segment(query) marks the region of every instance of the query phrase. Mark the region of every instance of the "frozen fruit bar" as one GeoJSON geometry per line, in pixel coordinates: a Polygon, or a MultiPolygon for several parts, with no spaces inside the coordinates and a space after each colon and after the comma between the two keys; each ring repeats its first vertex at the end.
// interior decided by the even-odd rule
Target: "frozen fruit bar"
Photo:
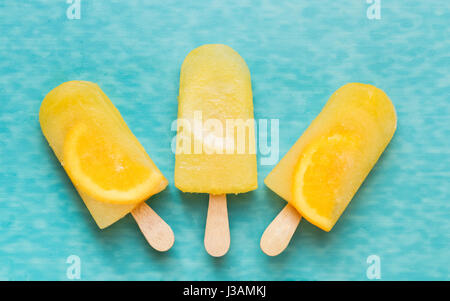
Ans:
{"type": "Polygon", "coordinates": [[[94,83],[83,81],[71,81],[62,84],[47,94],[41,106],[39,116],[42,132],[82,198],[94,219],[101,229],[113,224],[151,196],[163,190],[168,183],[126,124],[119,112],[99,87],[94,83]]]}
{"type": "Polygon", "coordinates": [[[333,227],[374,165],[389,143],[396,129],[397,120],[394,107],[387,95],[381,90],[371,85],[356,83],[350,83],[337,90],[331,97],[321,112],[294,145],[265,179],[265,184],[272,190],[296,208],[301,215],[315,225],[326,231],[330,231],[333,227]]]}

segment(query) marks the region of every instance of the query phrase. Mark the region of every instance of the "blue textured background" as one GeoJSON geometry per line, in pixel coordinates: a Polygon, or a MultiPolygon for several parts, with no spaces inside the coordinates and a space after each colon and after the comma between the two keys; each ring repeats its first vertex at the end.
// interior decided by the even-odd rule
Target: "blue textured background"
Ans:
{"type": "Polygon", "coordinates": [[[450,1],[382,1],[381,20],[369,20],[366,16],[367,3],[363,0],[331,1],[215,1],[114,1],[82,0],[81,20],[70,20],[66,18],[67,1],[26,1],[0,0],[0,280],[66,280],[67,256],[74,254],[82,259],[82,280],[366,280],[367,257],[372,254],[380,255],[383,280],[417,280],[450,279],[450,215],[449,194],[450,172],[450,99],[450,1]],[[189,50],[206,43],[225,43],[236,49],[248,63],[253,81],[255,118],[280,118],[280,157],[288,150],[320,110],[334,90],[348,82],[371,83],[383,89],[391,98],[398,112],[398,129],[390,145],[332,232],[326,233],[303,221],[287,250],[275,259],[265,256],[258,247],[261,234],[285,203],[262,184],[272,166],[259,166],[259,190],[229,198],[231,249],[224,258],[211,258],[202,247],[208,196],[182,194],[173,185],[174,157],[169,147],[175,133],[170,130],[171,121],[176,118],[179,68],[189,50]],[[168,253],[160,254],[149,247],[130,215],[102,232],[98,229],[42,136],[38,121],[39,106],[46,93],[63,82],[76,79],[97,82],[121,112],[129,126],[170,181],[169,189],[151,199],[150,205],[172,226],[176,236],[175,245],[168,253]]]}

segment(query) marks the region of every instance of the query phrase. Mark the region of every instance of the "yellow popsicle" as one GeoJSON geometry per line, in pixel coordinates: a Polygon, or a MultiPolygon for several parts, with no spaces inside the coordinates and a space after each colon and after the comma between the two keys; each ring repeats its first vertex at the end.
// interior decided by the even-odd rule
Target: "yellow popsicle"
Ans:
{"type": "Polygon", "coordinates": [[[185,59],[181,68],[178,113],[178,136],[175,169],[175,186],[184,192],[219,194],[248,192],[257,188],[257,173],[255,147],[252,92],[250,73],[246,63],[238,53],[228,46],[218,44],[216,45],[205,45],[192,50],[185,59]],[[202,116],[203,127],[195,128],[195,120],[199,120],[198,116],[202,116]],[[237,132],[232,136],[227,134],[227,129],[231,129],[228,134],[237,132]],[[222,148],[222,153],[218,152],[222,148]]]}
{"type": "Polygon", "coordinates": [[[226,193],[244,193],[257,188],[257,175],[252,93],[250,73],[246,63],[238,53],[228,46],[217,44],[204,45],[193,50],[187,55],[181,67],[178,106],[177,138],[175,172],[175,186],[184,192],[210,194],[204,241],[206,251],[211,255],[217,257],[225,255],[229,249],[230,238],[226,197],[226,193]]]}
{"type": "Polygon", "coordinates": [[[40,108],[39,117],[42,131],[60,162],[66,171],[98,226],[104,228],[112,224],[124,216],[151,196],[163,190],[168,183],[126,124],[119,112],[99,87],[94,83],[83,81],[70,81],[60,85],[47,94],[40,108]]]}
{"type": "Polygon", "coordinates": [[[397,120],[394,107],[387,95],[381,90],[373,86],[359,83],[350,83],[337,90],[331,97],[321,112],[294,145],[269,174],[264,181],[267,186],[297,209],[300,214],[312,223],[326,231],[330,231],[339,218],[370,171],[390,141],[396,129],[397,120]]]}

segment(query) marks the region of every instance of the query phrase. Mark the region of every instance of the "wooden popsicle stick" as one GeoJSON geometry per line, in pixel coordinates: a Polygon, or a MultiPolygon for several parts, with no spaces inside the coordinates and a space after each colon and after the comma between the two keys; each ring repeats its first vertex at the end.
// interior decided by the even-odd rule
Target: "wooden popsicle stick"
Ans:
{"type": "Polygon", "coordinates": [[[282,210],[265,230],[261,238],[260,245],[261,248],[264,253],[270,256],[274,256],[278,255],[283,252],[288,245],[301,219],[301,215],[297,211],[295,208],[288,204],[282,210]]]}
{"type": "Polygon", "coordinates": [[[131,213],[138,225],[141,231],[150,245],[158,251],[163,252],[169,250],[172,246],[174,242],[174,234],[170,226],[152,209],[144,202],[131,211],[131,213]]]}
{"type": "Polygon", "coordinates": [[[215,195],[209,194],[209,204],[206,225],[204,243],[206,251],[212,256],[216,257],[220,257],[226,254],[230,245],[230,234],[228,218],[226,195],[225,194],[219,195],[215,195]]]}

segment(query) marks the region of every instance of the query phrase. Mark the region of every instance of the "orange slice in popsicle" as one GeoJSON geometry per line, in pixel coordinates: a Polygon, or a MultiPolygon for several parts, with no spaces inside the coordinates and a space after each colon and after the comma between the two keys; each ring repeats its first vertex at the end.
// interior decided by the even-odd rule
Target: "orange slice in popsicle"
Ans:
{"type": "Polygon", "coordinates": [[[123,140],[95,124],[77,123],[69,132],[63,148],[63,160],[66,171],[77,188],[98,200],[104,202],[118,204],[137,204],[146,200],[151,195],[160,191],[159,185],[163,180],[161,175],[153,171],[151,166],[142,158],[142,154],[137,154],[134,148],[129,147],[121,142],[123,140]]]}
{"type": "Polygon", "coordinates": [[[361,144],[361,140],[355,132],[345,130],[341,129],[337,129],[328,135],[319,139],[311,144],[300,157],[294,171],[293,188],[293,205],[306,219],[315,225],[326,231],[330,231],[334,224],[335,224],[362,182],[365,176],[359,174],[360,166],[364,159],[360,148],[361,144]]]}

